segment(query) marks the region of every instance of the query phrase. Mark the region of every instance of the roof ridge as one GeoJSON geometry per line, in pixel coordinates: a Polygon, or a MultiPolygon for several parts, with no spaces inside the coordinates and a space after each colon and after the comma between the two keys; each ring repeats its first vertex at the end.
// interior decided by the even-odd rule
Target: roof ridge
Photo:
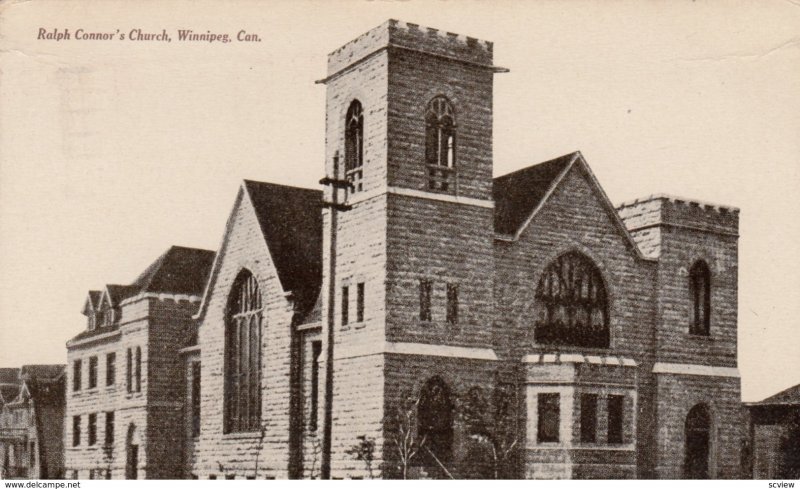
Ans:
{"type": "Polygon", "coordinates": [[[547,160],[532,164],[527,166],[502,175],[493,178],[493,180],[514,176],[521,173],[548,163],[554,162],[558,160],[565,159],[568,157],[573,157],[577,154],[581,154],[579,150],[577,150],[572,152],[561,155],[547,160]]]}
{"type": "Polygon", "coordinates": [[[322,193],[322,189],[316,189],[310,188],[271,182],[254,180],[247,179],[243,179],[244,184],[250,184],[265,185],[285,188],[290,189],[308,191],[313,192],[322,193]]]}

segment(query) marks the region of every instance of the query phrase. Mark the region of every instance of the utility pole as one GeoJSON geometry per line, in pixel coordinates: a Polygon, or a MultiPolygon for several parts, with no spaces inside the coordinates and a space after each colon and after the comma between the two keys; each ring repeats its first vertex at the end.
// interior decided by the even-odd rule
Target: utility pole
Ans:
{"type": "Polygon", "coordinates": [[[334,351],[336,272],[337,226],[338,212],[345,212],[351,209],[351,206],[346,204],[348,190],[353,185],[345,179],[339,179],[339,154],[337,150],[333,159],[333,175],[320,179],[320,184],[330,188],[330,201],[326,201],[323,193],[323,208],[330,208],[329,260],[328,283],[328,304],[326,328],[326,344],[325,395],[325,403],[323,423],[323,436],[321,460],[321,479],[331,479],[332,424],[332,411],[334,387],[334,351]],[[339,189],[344,189],[345,193],[344,202],[339,202],[339,189]]]}

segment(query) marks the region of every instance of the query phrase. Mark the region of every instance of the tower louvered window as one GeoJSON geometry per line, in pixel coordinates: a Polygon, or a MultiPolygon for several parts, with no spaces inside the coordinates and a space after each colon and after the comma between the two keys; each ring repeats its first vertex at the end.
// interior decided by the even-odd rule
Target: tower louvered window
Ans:
{"type": "Polygon", "coordinates": [[[354,100],[347,111],[345,123],[345,165],[347,178],[353,185],[352,191],[359,191],[363,190],[362,178],[363,176],[363,164],[364,126],[364,122],[362,105],[358,100],[354,100]]]}
{"type": "Polygon", "coordinates": [[[548,266],[539,281],[535,297],[536,301],[535,341],[542,344],[565,345],[584,347],[607,348],[610,341],[608,305],[606,292],[603,280],[598,269],[587,257],[575,252],[571,252],[561,256],[548,266]]]}
{"type": "Polygon", "coordinates": [[[242,271],[236,281],[229,298],[226,331],[225,419],[225,432],[255,431],[259,429],[261,417],[261,342],[262,300],[257,281],[253,275],[247,271],[242,271]]]}
{"type": "Polygon", "coordinates": [[[456,129],[454,111],[449,101],[443,96],[437,96],[429,102],[425,116],[426,130],[426,158],[428,177],[428,187],[432,190],[448,191],[454,190],[455,180],[456,154],[456,129]]]}

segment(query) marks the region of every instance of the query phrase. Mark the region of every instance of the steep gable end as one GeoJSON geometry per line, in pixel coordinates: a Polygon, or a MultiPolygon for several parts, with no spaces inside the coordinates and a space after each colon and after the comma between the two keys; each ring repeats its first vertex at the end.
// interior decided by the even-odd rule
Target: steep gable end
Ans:
{"type": "Polygon", "coordinates": [[[322,275],[322,191],[252,181],[245,181],[245,187],[253,205],[260,226],[284,290],[293,292],[298,308],[304,312],[313,307],[320,290],[322,275]]]}
{"type": "MultiPolygon", "coordinates": [[[[546,185],[547,178],[542,178],[535,184],[530,186],[537,197],[518,198],[514,201],[524,209],[534,204],[525,219],[516,229],[511,229],[508,237],[501,235],[497,238],[515,242],[536,217],[552,196],[564,183],[573,171],[577,171],[584,176],[590,190],[609,219],[615,230],[623,239],[627,247],[641,259],[650,260],[650,258],[644,256],[619,216],[616,210],[583,157],[579,151],[541,164],[549,166],[546,171],[541,171],[541,175],[551,176],[556,173],[556,167],[561,170],[550,182],[548,188],[542,192],[542,188],[546,185]],[[570,157],[568,162],[564,163],[566,157],[570,157]]],[[[525,180],[523,176],[518,184],[507,183],[507,185],[516,187],[515,192],[524,192],[525,180]]],[[[522,211],[506,212],[507,215],[516,215],[518,220],[522,211]]],[[[536,167],[532,167],[516,173],[521,173],[536,167]]]]}

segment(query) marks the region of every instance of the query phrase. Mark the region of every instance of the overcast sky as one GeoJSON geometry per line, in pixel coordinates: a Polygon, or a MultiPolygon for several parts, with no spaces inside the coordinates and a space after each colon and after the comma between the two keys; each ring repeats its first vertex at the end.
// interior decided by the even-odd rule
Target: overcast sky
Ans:
{"type": "Polygon", "coordinates": [[[312,187],[322,175],[324,135],[324,87],[312,82],[325,76],[326,54],[390,17],[494,41],[495,63],[512,71],[495,77],[494,134],[495,175],[499,175],[580,149],[614,203],[661,192],[740,207],[739,363],[745,400],[757,400],[800,381],[800,262],[795,248],[800,236],[800,7],[796,2],[634,2],[626,1],[514,2],[152,2],[118,3],[94,1],[58,2],[37,0],[0,5],[0,306],[0,366],[66,361],[65,341],[86,327],[80,312],[87,290],[130,281],[171,244],[217,249],[240,181],[245,178],[312,187]],[[243,29],[261,36],[261,43],[172,43],[120,41],[37,41],[38,28],[94,32],[167,31],[175,38],[178,28],[234,34],[243,29]]]}

